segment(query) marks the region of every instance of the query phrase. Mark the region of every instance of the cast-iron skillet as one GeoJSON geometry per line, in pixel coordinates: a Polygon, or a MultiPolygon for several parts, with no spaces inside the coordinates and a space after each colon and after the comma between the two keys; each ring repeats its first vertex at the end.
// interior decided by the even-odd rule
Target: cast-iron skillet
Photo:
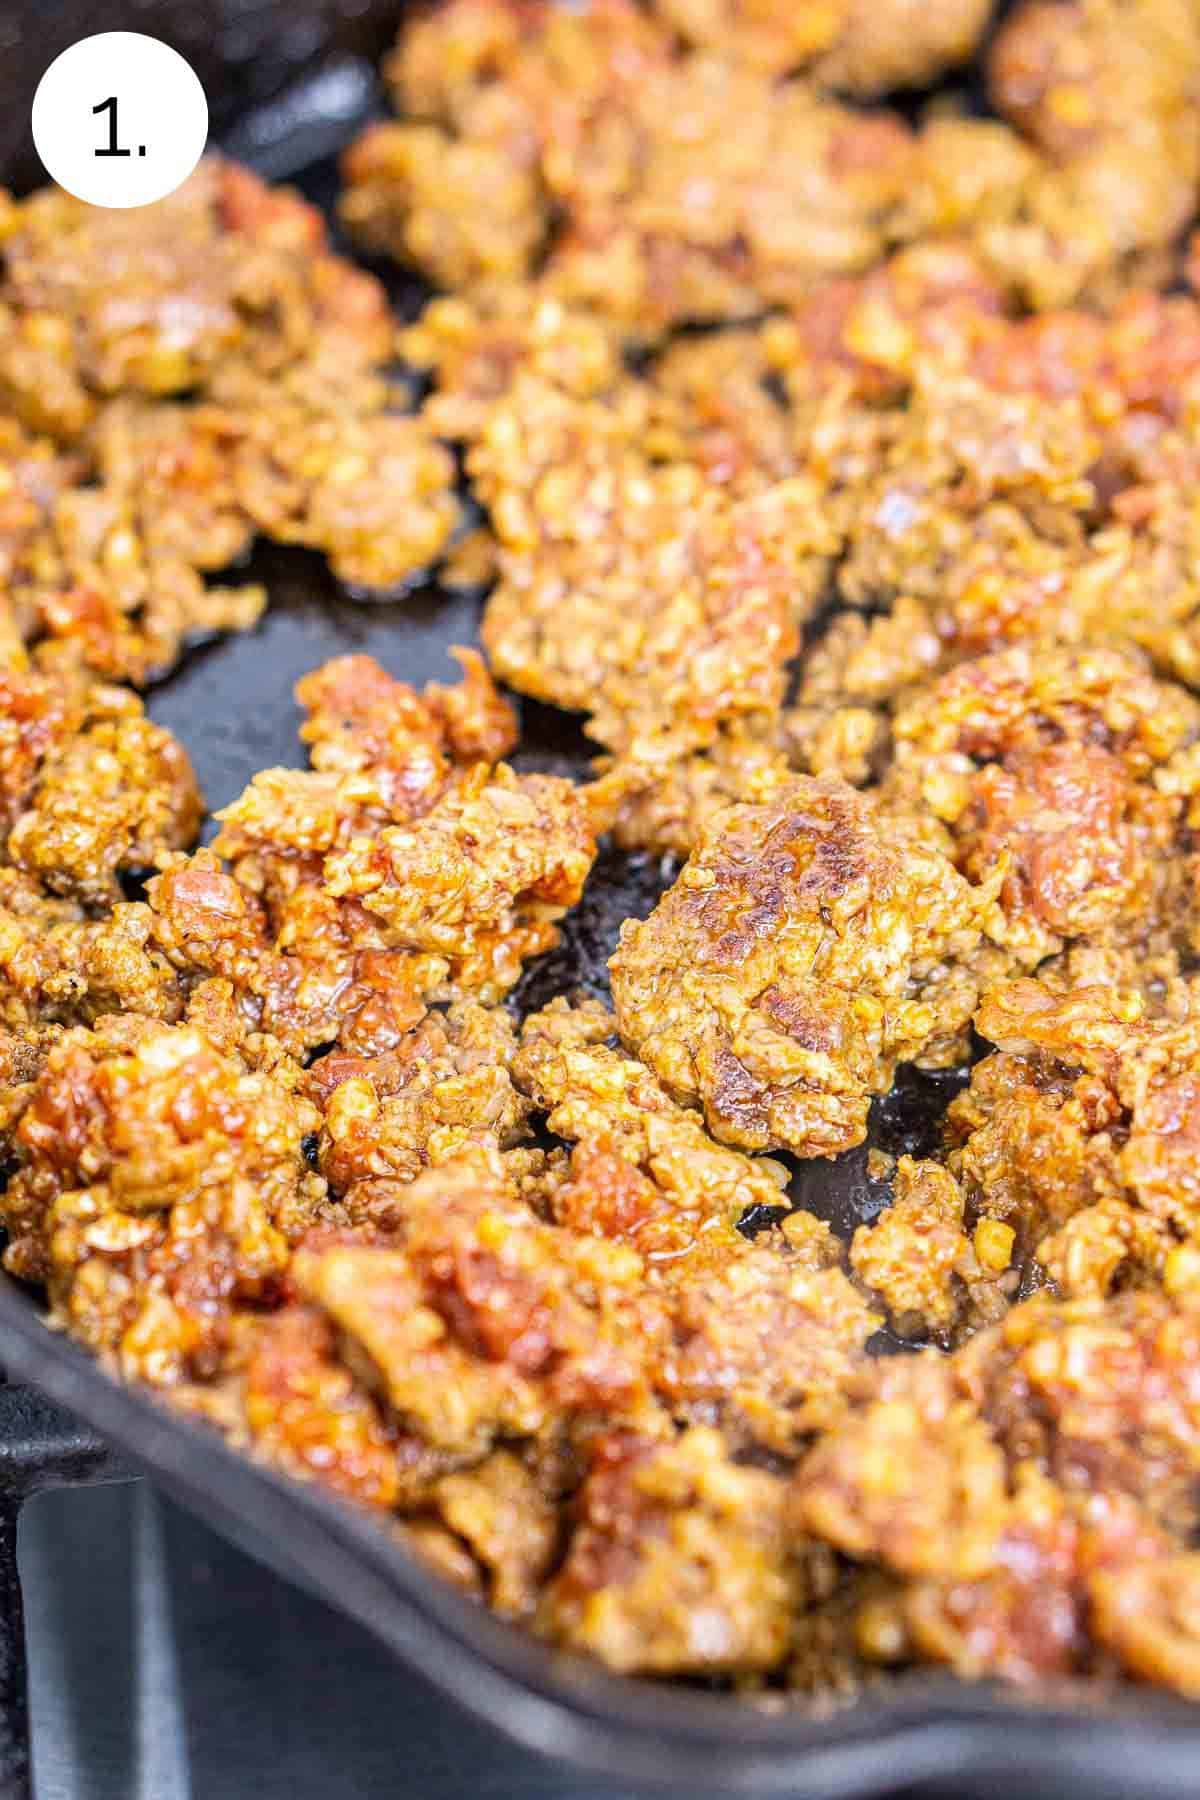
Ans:
{"type": "MultiPolygon", "coordinates": [[[[0,1359],[12,1377],[30,1382],[96,1428],[126,1458],[242,1547],[357,1620],[447,1693],[518,1740],[586,1771],[679,1794],[786,1794],[801,1797],[877,1796],[938,1777],[975,1794],[1010,1792],[1015,1780],[1032,1795],[1190,1797],[1200,1788],[1200,1713],[1150,1691],[1017,1695],[924,1673],[902,1678],[822,1717],[787,1704],[772,1712],[713,1691],[610,1677],[593,1664],[552,1652],[491,1617],[424,1571],[378,1522],[308,1486],[269,1473],[140,1391],[119,1386],[73,1343],[46,1330],[36,1297],[0,1275],[0,1359]]],[[[399,5],[347,0],[144,0],[104,8],[79,0],[49,9],[27,2],[0,14],[0,175],[21,190],[42,179],[27,132],[32,89],[54,53],[96,29],[148,29],[177,45],[197,66],[210,97],[215,141],[273,178],[292,177],[323,203],[333,194],[332,154],[379,104],[372,69],[398,25],[399,5]]],[[[249,571],[270,585],[273,606],[257,632],[193,648],[178,671],[149,694],[150,711],[187,744],[212,807],[231,799],[258,768],[300,760],[292,682],[329,655],[364,648],[412,682],[453,674],[446,647],[475,637],[478,605],[427,587],[388,605],[355,601],[312,555],[263,548],[249,571]]],[[[531,1006],[573,985],[604,992],[604,964],[621,918],[649,910],[665,876],[652,858],[603,858],[560,950],[527,972],[517,998],[531,1006]]],[[[795,1196],[844,1231],[879,1210],[887,1191],[867,1178],[863,1153],[797,1170],[795,1196]]],[[[874,1115],[873,1137],[893,1149],[929,1150],[948,1084],[909,1076],[874,1115]]],[[[527,705],[519,764],[584,772],[587,746],[571,719],[527,705]]],[[[424,290],[391,277],[396,305],[411,316],[424,290]]]]}

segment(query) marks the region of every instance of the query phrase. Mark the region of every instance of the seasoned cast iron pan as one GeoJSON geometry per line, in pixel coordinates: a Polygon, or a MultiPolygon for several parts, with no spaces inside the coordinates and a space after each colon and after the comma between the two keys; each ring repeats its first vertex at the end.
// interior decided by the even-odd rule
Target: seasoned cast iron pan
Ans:
{"type": "MultiPolygon", "coordinates": [[[[289,1482],[245,1460],[204,1428],[169,1413],[145,1393],[119,1386],[68,1339],[46,1331],[35,1296],[0,1274],[0,1363],[97,1428],[119,1453],[242,1547],[363,1624],[407,1663],[510,1736],[590,1772],[683,1795],[788,1794],[796,1797],[879,1796],[937,1778],[978,1795],[1009,1794],[1015,1780],[1032,1796],[1182,1800],[1200,1792],[1200,1712],[1156,1693],[1014,1695],[926,1674],[901,1678],[824,1717],[788,1705],[770,1712],[697,1687],[631,1682],[550,1650],[485,1613],[427,1573],[378,1523],[305,1484],[289,1482]]],[[[76,0],[49,8],[28,1],[0,13],[0,179],[21,190],[42,179],[27,130],[32,92],[48,61],[74,39],[101,29],[151,29],[191,59],[209,92],[214,141],[272,178],[292,177],[322,204],[335,192],[334,153],[380,104],[372,69],[399,22],[397,0],[134,0],[104,8],[76,0]]],[[[317,556],[269,548],[256,552],[248,574],[269,584],[273,605],[256,632],[194,647],[179,670],[149,694],[149,711],[186,743],[212,808],[229,801],[262,766],[300,761],[292,683],[333,653],[363,649],[413,683],[454,673],[445,651],[476,636],[478,605],[429,586],[388,605],[357,601],[338,587],[317,556]]],[[[516,1000],[530,1007],[573,985],[604,993],[605,965],[622,918],[648,912],[669,874],[652,858],[609,855],[598,865],[583,904],[567,923],[564,946],[526,972],[516,1000]]],[[[886,1189],[868,1179],[864,1153],[797,1168],[793,1194],[844,1232],[885,1204],[886,1189]]],[[[872,1139],[892,1151],[928,1152],[954,1079],[908,1076],[873,1116],[872,1139]]],[[[573,720],[527,704],[518,764],[583,774],[588,749],[573,720]]],[[[425,290],[389,276],[396,307],[411,317],[425,290]]],[[[0,1495],[13,1488],[0,1442],[0,1495]]]]}

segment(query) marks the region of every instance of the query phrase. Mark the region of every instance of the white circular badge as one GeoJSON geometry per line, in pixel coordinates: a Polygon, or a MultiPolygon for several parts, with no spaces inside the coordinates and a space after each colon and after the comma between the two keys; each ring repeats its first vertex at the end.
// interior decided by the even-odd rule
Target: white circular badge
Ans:
{"type": "Polygon", "coordinates": [[[186,60],[161,40],[141,33],[118,31],[87,36],[61,53],[43,74],[32,104],[32,134],[39,157],[52,178],[75,197],[103,208],[130,208],[154,202],[173,192],[194,169],[204,150],[208,132],[208,106],[201,83],[186,60]]]}

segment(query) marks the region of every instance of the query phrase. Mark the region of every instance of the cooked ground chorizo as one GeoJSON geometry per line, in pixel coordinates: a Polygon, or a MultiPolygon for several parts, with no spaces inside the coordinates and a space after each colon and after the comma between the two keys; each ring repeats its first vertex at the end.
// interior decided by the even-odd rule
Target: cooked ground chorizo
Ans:
{"type": "Polygon", "coordinates": [[[106,213],[47,189],[18,204],[6,198],[0,223],[0,390],[13,414],[2,455],[12,483],[4,538],[14,562],[12,602],[20,634],[67,639],[99,673],[141,681],[164,670],[196,635],[253,625],[266,599],[260,587],[211,587],[203,577],[240,557],[257,533],[323,550],[341,579],[362,587],[392,589],[441,556],[459,519],[453,461],[422,419],[403,417],[384,368],[393,354],[394,329],[381,285],[331,252],[320,215],[288,190],[271,190],[238,165],[210,157],[178,191],[154,207],[106,213]],[[56,439],[71,455],[57,454],[43,439],[56,439]]]}
{"type": "MultiPolygon", "coordinates": [[[[1198,1321],[1191,1300],[1134,1292],[1110,1303],[1030,1301],[946,1362],[929,1353],[906,1363],[890,1359],[862,1381],[863,1393],[801,1468],[795,1493],[800,1520],[856,1557],[880,1560],[905,1578],[895,1602],[897,1640],[971,1675],[992,1672],[1023,1680],[1095,1666],[1098,1648],[1124,1658],[1137,1635],[1122,1625],[1118,1597],[1130,1581],[1152,1583],[1194,1527],[1195,1399],[1191,1364],[1198,1321]],[[1106,1494],[1103,1507],[1088,1502],[1095,1490],[1106,1494]],[[1093,1583],[1104,1600],[1092,1609],[1093,1583]]],[[[1195,1681],[1192,1660],[1179,1653],[1175,1681],[1186,1689],[1195,1681]]]]}
{"type": "Polygon", "coordinates": [[[313,769],[265,771],[223,814],[213,848],[174,863],[148,886],[157,945],[186,979],[219,976],[232,982],[248,1015],[297,1053],[330,1043],[365,1057],[388,1052],[420,1021],[429,1000],[498,999],[514,984],[524,959],[556,943],[556,920],[579,897],[596,849],[586,797],[566,779],[515,773],[490,759],[512,740],[512,716],[476,659],[464,655],[467,678],[459,690],[432,684],[421,697],[364,657],[333,662],[300,683],[300,699],[311,711],[303,732],[313,747],[313,769]]]}
{"type": "Polygon", "coordinates": [[[390,68],[406,122],[373,126],[345,157],[344,219],[370,245],[417,261],[444,285],[467,287],[530,273],[559,217],[543,279],[551,293],[605,311],[630,334],[651,336],[680,319],[749,316],[766,299],[785,297],[822,272],[862,266],[879,252],[882,222],[904,187],[911,136],[897,118],[859,115],[798,82],[778,86],[760,71],[701,53],[678,55],[668,35],[623,0],[608,0],[568,14],[550,4],[516,8],[505,0],[455,0],[405,35],[390,68]],[[806,229],[778,229],[788,215],[808,218],[806,229]],[[722,128],[731,115],[745,122],[735,137],[722,128]]]}
{"type": "Polygon", "coordinates": [[[10,202],[3,223],[4,297],[25,319],[37,318],[47,345],[71,362],[80,387],[93,398],[128,391],[164,396],[207,386],[235,359],[263,369],[283,368],[303,355],[325,322],[345,338],[345,349],[363,369],[386,358],[390,337],[389,315],[377,283],[330,252],[321,215],[290,189],[270,189],[246,168],[210,157],[177,191],[152,208],[120,211],[91,208],[58,189],[43,189],[23,202],[10,202]]]}
{"type": "Polygon", "coordinates": [[[316,1110],[279,1076],[249,1070],[240,1057],[221,1053],[196,1026],[110,1016],[91,1029],[73,1028],[50,1048],[11,1139],[17,1166],[3,1198],[9,1270],[46,1281],[55,1315],[95,1350],[110,1354],[124,1373],[161,1384],[217,1369],[233,1306],[269,1293],[283,1278],[290,1246],[321,1211],[326,1184],[306,1166],[301,1140],[317,1125],[316,1110]]]}
{"type": "Polygon", "coordinates": [[[872,1224],[860,1226],[852,1239],[849,1260],[856,1279],[886,1305],[892,1328],[902,1337],[926,1337],[945,1344],[1002,1314],[1017,1292],[1018,1272],[1010,1267],[1013,1233],[996,1220],[981,1221],[969,1236],[964,1196],[953,1176],[940,1164],[901,1157],[895,1170],[893,1201],[872,1224]]]}
{"type": "Polygon", "coordinates": [[[670,1671],[704,1674],[769,1668],[781,1660],[789,1643],[796,1585],[784,1523],[785,1489],[776,1476],[732,1463],[718,1432],[698,1427],[668,1445],[628,1433],[607,1435],[593,1446],[591,1468],[576,1502],[565,1562],[546,1588],[537,1625],[552,1640],[594,1655],[618,1671],[650,1673],[670,1671]]]}
{"type": "Polygon", "coordinates": [[[1182,688],[1152,679],[1141,658],[1113,650],[1018,648],[960,665],[899,708],[891,724],[895,761],[889,785],[897,798],[919,792],[920,803],[951,828],[957,864],[975,883],[1003,870],[1002,885],[984,930],[1029,967],[1076,941],[1130,943],[1162,929],[1186,941],[1184,869],[1176,854],[1180,828],[1179,801],[1160,787],[1155,776],[1192,743],[1200,729],[1200,707],[1182,688]]]}
{"type": "Polygon", "coordinates": [[[1101,0],[1026,0],[1006,19],[988,53],[989,84],[994,104],[1039,151],[1039,166],[1013,218],[996,222],[981,234],[986,252],[1036,307],[1066,303],[1104,278],[1166,251],[1193,211],[1200,152],[1191,124],[1192,94],[1200,59],[1200,26],[1191,7],[1176,0],[1142,0],[1132,15],[1101,0]]]}
{"type": "Polygon", "coordinates": [[[1098,1298],[1132,1287],[1183,1291],[1197,1279],[1192,1241],[1197,1225],[1188,1147],[1195,1132],[1196,1001],[1187,989],[1172,992],[1169,1011],[1159,1011],[1137,990],[1100,987],[1053,988],[1042,982],[1016,981],[991,990],[977,1016],[979,1031],[1002,1048],[975,1067],[970,1086],[948,1109],[950,1164],[962,1184],[976,1233],[1002,1228],[1014,1267],[1022,1267],[1025,1281],[1049,1281],[1065,1297],[1098,1298]]]}
{"type": "MultiPolygon", "coordinates": [[[[588,1226],[612,1236],[626,1237],[652,1255],[655,1249],[679,1254],[695,1245],[704,1246],[714,1231],[729,1243],[731,1229],[746,1210],[784,1204],[786,1171],[768,1159],[755,1160],[710,1138],[697,1114],[678,1104],[645,1064],[611,1045],[616,1023],[600,1004],[585,1003],[573,1008],[560,999],[526,1021],[513,1067],[514,1081],[545,1114],[550,1131],[572,1143],[587,1147],[593,1174],[602,1170],[601,1152],[611,1151],[642,1178],[638,1197],[631,1209],[619,1185],[599,1213],[595,1180],[588,1183],[588,1226]]],[[[552,1203],[574,1211],[561,1195],[552,1203]]],[[[571,1167],[580,1174],[578,1151],[571,1167]]]]}
{"type": "Polygon", "coordinates": [[[908,238],[967,237],[997,279],[1039,309],[1117,292],[1132,278],[1160,277],[1192,209],[1200,163],[1190,120],[1200,37],[1187,0],[1142,0],[1132,21],[1104,0],[1029,0],[1006,20],[988,54],[988,93],[1002,120],[934,116],[914,132],[893,112],[858,113],[830,97],[829,87],[862,95],[921,79],[970,52],[987,20],[979,0],[915,9],[909,4],[770,7],[674,0],[659,9],[686,41],[683,46],[622,0],[568,10],[503,0],[450,0],[405,32],[388,68],[402,122],[373,125],[345,157],[345,221],[370,246],[419,264],[444,286],[473,289],[535,274],[547,291],[607,313],[632,337],[652,337],[679,321],[744,319],[766,303],[792,303],[823,276],[860,273],[908,238]]]}
{"type": "Polygon", "coordinates": [[[981,898],[937,851],[889,842],[869,803],[840,783],[797,778],[762,804],[737,806],[715,816],[672,888],[646,923],[627,923],[611,967],[618,1030],[679,1098],[700,1103],[715,1135],[749,1149],[787,1148],[801,1155],[831,1155],[863,1140],[870,1094],[886,1090],[897,1061],[918,1059],[936,1032],[954,1028],[937,1004],[938,987],[948,962],[969,952],[979,940],[981,898]]]}
{"type": "Polygon", "coordinates": [[[0,1119],[8,1270],[46,1288],[51,1322],[274,1468],[329,1486],[479,1602],[615,1669],[830,1698],[915,1660],[1028,1683],[1118,1671],[1198,1695],[1196,1343],[1200,1322],[1200,626],[1198,254],[1180,239],[1196,201],[1199,34],[1187,0],[1022,0],[988,37],[971,117],[947,93],[899,111],[850,105],[955,66],[990,24],[978,0],[782,6],[774,0],[451,0],[412,19],[385,70],[400,113],[348,153],[344,216],[363,241],[413,261],[447,288],[400,334],[378,283],[335,255],[313,208],[216,158],[161,206],[107,217],[50,192],[0,211],[0,1119]],[[251,625],[266,595],[215,583],[260,535],[320,552],[344,585],[394,592],[456,545],[447,577],[489,591],[481,633],[498,677],[580,718],[600,753],[583,787],[520,724],[478,652],[461,651],[462,680],[417,691],[362,655],[336,658],[298,684],[310,767],[261,770],[197,851],[202,808],[184,751],[131,694],[202,633],[251,625]],[[570,987],[580,946],[588,994],[604,993],[615,872],[640,901],[611,962],[612,1011],[570,987]]]}
{"type": "Polygon", "coordinates": [[[469,465],[487,495],[502,547],[499,581],[489,600],[482,628],[484,644],[498,675],[525,693],[590,715],[589,732],[610,749],[646,748],[662,757],[710,742],[723,722],[778,705],[784,696],[787,664],[799,645],[798,628],[816,603],[825,544],[807,481],[785,481],[742,499],[710,484],[693,460],[654,465],[631,443],[620,415],[601,403],[576,401],[525,373],[490,417],[469,465]]]}
{"type": "Polygon", "coordinates": [[[650,1348],[666,1326],[660,1309],[644,1285],[642,1259],[628,1247],[540,1222],[513,1193],[487,1155],[454,1161],[420,1176],[404,1193],[401,1247],[339,1246],[303,1251],[292,1263],[292,1278],[302,1294],[333,1320],[351,1367],[380,1392],[405,1426],[432,1447],[469,1460],[503,1437],[533,1437],[577,1416],[656,1416],[649,1376],[650,1348]]]}
{"type": "Polygon", "coordinates": [[[511,1069],[517,1038],[507,1013],[462,1000],[443,1013],[431,1012],[389,1051],[374,1057],[360,1057],[334,1049],[317,1060],[309,1073],[309,1086],[323,1113],[318,1163],[350,1217],[385,1217],[401,1203],[401,1190],[427,1165],[447,1160],[471,1144],[493,1143],[501,1151],[517,1146],[525,1136],[529,1102],[513,1084],[511,1069]]]}

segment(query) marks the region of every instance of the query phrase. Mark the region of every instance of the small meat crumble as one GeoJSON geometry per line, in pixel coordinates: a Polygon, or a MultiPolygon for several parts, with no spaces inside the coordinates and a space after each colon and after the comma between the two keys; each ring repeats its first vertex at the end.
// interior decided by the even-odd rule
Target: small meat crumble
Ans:
{"type": "Polygon", "coordinates": [[[630,1674],[701,1679],[824,1705],[920,1663],[1044,1690],[1053,1679],[1156,1682],[1200,1701],[1200,247],[1186,242],[1200,184],[1200,21],[1191,0],[960,0],[584,0],[445,0],[413,17],[383,68],[396,111],[346,152],[341,217],[356,243],[414,266],[442,290],[401,330],[377,281],[334,251],[315,209],[217,156],[157,206],[105,213],[52,190],[0,202],[0,1210],[7,1272],[44,1292],[49,1324],[254,1458],[368,1509],[434,1572],[542,1639],[630,1674]],[[365,654],[338,656],[297,684],[307,762],[259,771],[210,831],[187,752],[137,695],[209,633],[252,629],[268,597],[235,570],[257,536],[318,552],[349,588],[397,594],[430,569],[481,595],[480,646],[459,649],[460,678],[418,689],[365,654]],[[654,869],[656,902],[622,925],[603,981],[559,979],[590,902],[624,858],[654,869]],[[578,718],[594,749],[570,777],[543,771],[501,686],[578,718]],[[880,1124],[910,1081],[944,1094],[920,1156],[880,1124]],[[814,1212],[831,1160],[858,1149],[854,1218],[814,1212]]]}

